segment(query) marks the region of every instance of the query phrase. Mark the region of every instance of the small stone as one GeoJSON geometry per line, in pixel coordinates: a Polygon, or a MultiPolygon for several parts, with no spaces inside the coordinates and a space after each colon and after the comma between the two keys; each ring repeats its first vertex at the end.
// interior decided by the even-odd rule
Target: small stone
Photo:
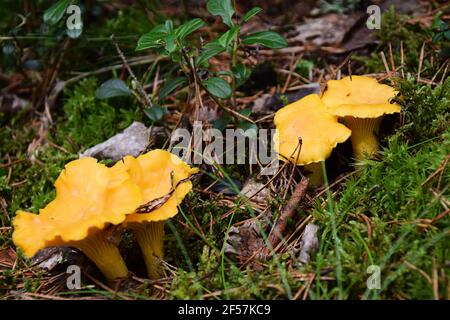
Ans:
{"type": "Polygon", "coordinates": [[[95,146],[88,149],[79,156],[81,157],[94,157],[98,159],[110,159],[114,161],[117,161],[128,155],[136,157],[148,147],[150,136],[150,130],[142,123],[138,122],[134,122],[121,133],[115,135],[109,139],[95,146]]]}
{"type": "Polygon", "coordinates": [[[309,263],[311,254],[316,252],[319,248],[319,241],[317,236],[318,226],[312,223],[306,224],[306,226],[301,238],[300,244],[300,248],[299,259],[300,263],[305,264],[309,263]]]}
{"type": "Polygon", "coordinates": [[[35,266],[41,269],[46,269],[44,270],[50,271],[58,265],[65,262],[67,256],[72,250],[67,247],[49,247],[39,251],[31,260],[31,265],[35,266]]]}
{"type": "Polygon", "coordinates": [[[248,198],[250,198],[256,202],[263,203],[264,203],[269,196],[269,192],[268,188],[265,188],[265,185],[256,181],[252,179],[248,179],[250,180],[247,180],[243,187],[241,191],[241,195],[242,194],[248,198]]]}

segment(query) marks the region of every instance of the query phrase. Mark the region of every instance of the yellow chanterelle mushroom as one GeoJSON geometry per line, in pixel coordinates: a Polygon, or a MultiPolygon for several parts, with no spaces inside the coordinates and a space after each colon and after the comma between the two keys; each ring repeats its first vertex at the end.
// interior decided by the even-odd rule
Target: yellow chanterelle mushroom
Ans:
{"type": "Polygon", "coordinates": [[[384,115],[389,114],[397,113],[401,111],[400,105],[394,103],[390,103],[390,99],[394,98],[397,93],[391,86],[380,84],[375,79],[364,76],[353,76],[351,77],[346,77],[340,80],[332,80],[328,82],[327,89],[322,96],[322,100],[329,109],[332,114],[341,118],[344,124],[352,130],[351,140],[355,158],[359,160],[366,156],[371,157],[379,150],[378,133],[381,121],[384,115]]]}
{"type": "Polygon", "coordinates": [[[198,172],[198,170],[189,166],[176,156],[167,151],[158,149],[149,152],[136,158],[129,156],[118,162],[112,169],[122,173],[124,171],[130,174],[132,178],[139,187],[143,195],[143,200],[140,207],[135,213],[128,216],[125,222],[126,226],[134,232],[144,257],[148,274],[151,279],[155,279],[160,278],[163,274],[161,263],[163,256],[164,221],[174,216],[178,213],[178,206],[186,195],[192,188],[192,182],[188,180],[191,175],[198,172]]]}
{"type": "Polygon", "coordinates": [[[71,246],[79,249],[91,259],[109,281],[127,277],[128,270],[116,246],[108,240],[103,230],[108,225],[118,225],[124,221],[127,214],[134,211],[142,202],[142,196],[141,191],[126,172],[116,172],[99,163],[93,158],[82,158],[68,163],[55,182],[56,196],[46,207],[40,210],[38,215],[18,210],[13,222],[14,228],[13,241],[24,252],[27,257],[32,257],[38,250],[51,246],[71,246]]]}
{"type": "Polygon", "coordinates": [[[311,173],[309,177],[312,184],[317,186],[323,184],[323,177],[321,163],[327,159],[338,143],[344,142],[350,137],[351,131],[342,124],[339,123],[336,116],[330,114],[318,95],[312,94],[284,107],[276,112],[274,120],[276,128],[276,133],[274,139],[275,149],[278,153],[281,160],[288,161],[302,166],[311,173]],[[300,152],[297,152],[299,145],[299,138],[301,138],[302,143],[300,152]]]}

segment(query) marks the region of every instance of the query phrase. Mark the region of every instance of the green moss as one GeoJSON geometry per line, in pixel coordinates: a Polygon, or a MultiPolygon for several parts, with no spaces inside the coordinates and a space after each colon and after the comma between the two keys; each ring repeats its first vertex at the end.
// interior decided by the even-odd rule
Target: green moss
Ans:
{"type": "MultiPolygon", "coordinates": [[[[416,271],[410,269],[405,261],[431,275],[435,267],[439,274],[439,297],[448,299],[448,280],[450,276],[448,267],[450,222],[447,216],[432,224],[428,223],[445,210],[443,203],[449,199],[450,169],[438,171],[450,151],[449,111],[450,107],[450,79],[441,85],[431,87],[415,81],[416,76],[407,75],[417,72],[422,44],[432,36],[431,31],[420,26],[407,23],[406,18],[391,11],[383,16],[382,29],[378,34],[381,43],[370,58],[360,58],[366,73],[384,71],[384,66],[379,53],[384,51],[389,61],[389,42],[393,47],[395,65],[400,66],[400,40],[404,44],[406,80],[395,80],[401,96],[398,100],[403,110],[401,121],[392,136],[386,140],[379,161],[367,160],[357,164],[358,171],[339,187],[339,192],[320,198],[311,213],[319,227],[320,249],[309,266],[298,266],[287,253],[265,262],[264,268],[257,272],[245,267],[240,268],[221,252],[230,225],[254,216],[255,212],[243,205],[238,196],[232,205],[223,203],[231,198],[214,197],[196,190],[183,201],[179,214],[167,223],[166,260],[177,268],[172,283],[167,285],[169,299],[273,299],[288,298],[305,286],[305,280],[295,276],[317,273],[306,294],[312,299],[361,298],[433,298],[432,285],[416,271]],[[366,287],[368,265],[380,265],[382,290],[368,291],[366,287]]],[[[127,98],[102,101],[95,99],[95,91],[101,82],[94,78],[88,78],[67,89],[54,116],[55,121],[48,131],[48,138],[51,143],[39,148],[31,162],[27,150],[38,131],[30,124],[29,109],[11,119],[0,114],[0,160],[3,165],[10,160],[15,162],[14,166],[0,168],[0,194],[7,202],[6,212],[0,211],[0,226],[9,226],[16,210],[21,209],[36,212],[55,197],[53,183],[66,163],[77,158],[79,152],[105,140],[122,130],[140,116],[135,101],[127,98]]],[[[124,49],[134,49],[133,35],[141,35],[151,29],[152,24],[142,10],[133,7],[90,29],[95,36],[106,37],[113,33],[119,38],[124,49]]],[[[195,189],[203,189],[217,179],[245,181],[249,174],[247,166],[236,165],[219,168],[196,184],[195,189]]],[[[24,264],[20,257],[16,271],[5,271],[0,278],[0,285],[15,287],[18,283],[28,291],[35,292],[41,277],[27,279],[20,269],[24,264]]],[[[440,50],[439,44],[433,44],[432,51],[426,46],[426,56],[422,68],[422,76],[431,78],[443,62],[434,53],[440,50]],[[429,62],[430,53],[435,58],[432,66],[429,62]]],[[[112,299],[112,294],[95,290],[58,292],[62,295],[103,295],[112,299]]],[[[11,245],[11,231],[0,234],[0,249],[11,245]]],[[[269,208],[275,216],[284,203],[278,194],[269,208]]],[[[95,67],[84,63],[85,52],[80,47],[75,50],[87,71],[95,67]]],[[[135,298],[146,298],[151,292],[151,287],[144,286],[135,298]]],[[[116,54],[113,47],[104,45],[105,52],[116,54]]],[[[85,45],[96,48],[100,42],[91,42],[85,45]]],[[[288,230],[294,230],[290,220],[288,230]]]]}
{"type": "MultiPolygon", "coordinates": [[[[400,138],[400,133],[389,139],[388,147],[382,150],[382,161],[366,161],[359,166],[360,171],[345,183],[338,200],[327,199],[331,206],[324,209],[318,207],[313,213],[322,231],[321,248],[316,261],[318,270],[326,264],[342,268],[342,289],[344,298],[358,298],[365,293],[371,297],[392,298],[399,294],[406,297],[431,299],[433,294],[430,284],[416,273],[405,268],[405,260],[430,274],[432,269],[430,257],[435,256],[443,257],[449,254],[450,242],[448,235],[450,224],[449,219],[442,219],[425,229],[417,226],[421,219],[433,219],[445,209],[439,200],[440,196],[448,199],[449,195],[450,171],[443,172],[439,189],[438,179],[440,175],[426,182],[428,178],[441,166],[445,158],[450,152],[450,133],[448,129],[440,137],[439,143],[429,141],[412,148],[400,138]],[[366,291],[367,266],[378,265],[382,268],[382,291],[366,291]],[[371,237],[369,241],[367,225],[363,218],[363,214],[370,219],[371,237]],[[337,240],[332,236],[333,227],[330,222],[335,215],[337,240]],[[340,262],[336,258],[337,249],[340,254],[340,262]],[[438,195],[431,193],[432,188],[438,195]]],[[[328,289],[335,288],[337,283],[321,282],[315,286],[314,297],[326,298],[328,289]]],[[[436,262],[438,270],[446,270],[445,261],[436,262]]],[[[442,297],[446,296],[445,290],[441,290],[442,297]]]]}
{"type": "Polygon", "coordinates": [[[397,100],[402,107],[403,113],[403,120],[405,125],[400,128],[398,132],[402,136],[404,141],[408,141],[411,144],[419,143],[428,139],[436,139],[448,129],[450,121],[450,78],[447,78],[443,85],[439,85],[433,88],[428,86],[417,84],[415,80],[399,80],[397,84],[398,90],[403,94],[397,100]]]}
{"type": "Polygon", "coordinates": [[[63,109],[64,113],[60,118],[56,137],[57,141],[61,142],[65,147],[73,149],[74,144],[80,149],[92,146],[104,141],[113,135],[124,129],[138,118],[138,110],[132,103],[122,100],[118,101],[124,104],[128,103],[132,107],[119,106],[115,106],[106,101],[95,99],[95,91],[99,85],[95,78],[91,78],[81,81],[74,89],[66,91],[67,100],[65,101],[63,109]]]}
{"type": "MultiPolygon", "coordinates": [[[[388,64],[392,69],[389,44],[392,46],[393,56],[396,68],[402,65],[401,50],[401,43],[403,43],[403,54],[404,72],[417,73],[419,66],[420,55],[422,46],[424,42],[431,39],[433,32],[430,28],[426,28],[418,23],[412,24],[408,22],[409,18],[408,16],[397,14],[393,8],[382,15],[381,29],[374,31],[376,36],[380,41],[379,47],[372,51],[369,57],[356,55],[352,56],[352,60],[362,63],[365,67],[365,73],[375,73],[385,71],[385,67],[380,54],[384,51],[388,64]]],[[[444,60],[436,55],[435,62],[432,66],[427,59],[424,60],[421,71],[422,77],[432,77],[444,60]]],[[[430,46],[424,46],[428,53],[430,46]]]]}
{"type": "Polygon", "coordinates": [[[114,34],[117,36],[124,35],[128,35],[139,36],[150,31],[154,25],[153,23],[149,21],[148,17],[145,11],[138,7],[131,7],[126,10],[119,10],[116,16],[111,19],[107,20],[100,30],[97,30],[99,34],[103,34],[107,36],[114,34]]]}
{"type": "MultiPolygon", "coordinates": [[[[170,298],[179,299],[233,299],[278,299],[288,297],[287,288],[294,294],[306,283],[293,277],[294,273],[316,272],[316,277],[309,290],[307,296],[312,299],[360,298],[364,296],[377,299],[419,298],[428,299],[433,298],[432,286],[421,276],[407,267],[405,261],[431,274],[433,269],[433,258],[436,270],[450,276],[446,259],[450,253],[450,221],[444,218],[426,227],[418,225],[433,219],[446,209],[439,199],[449,199],[450,170],[429,178],[443,163],[450,150],[450,129],[446,125],[450,104],[448,100],[448,82],[434,88],[410,80],[399,82],[398,87],[403,98],[401,102],[404,113],[404,124],[387,140],[379,161],[365,160],[357,165],[358,171],[342,186],[338,195],[321,198],[312,213],[316,223],[319,227],[320,250],[309,266],[287,265],[291,258],[289,254],[278,257],[279,261],[274,260],[268,261],[264,269],[257,272],[247,269],[240,269],[230,260],[224,260],[224,274],[221,270],[221,257],[214,248],[221,248],[228,221],[218,221],[223,209],[213,201],[206,201],[194,196],[190,200],[190,206],[202,225],[208,224],[211,216],[217,224],[207,245],[195,236],[183,237],[183,245],[187,247],[193,267],[179,269],[169,289],[170,298]],[[367,268],[371,265],[378,265],[381,269],[381,290],[367,290],[366,283],[368,277],[367,268]],[[368,233],[368,226],[362,215],[370,219],[370,240],[368,233]],[[193,243],[202,244],[204,248],[194,247],[193,243]],[[436,190],[437,195],[429,190],[436,190]]],[[[445,277],[439,277],[440,298],[447,298],[445,277]]],[[[236,210],[234,221],[241,221],[252,215],[243,210],[236,210]]],[[[182,215],[182,220],[189,221],[191,216],[182,215]]],[[[168,253],[172,254],[176,247],[172,246],[168,253]]],[[[185,228],[176,228],[181,234],[185,228]]]]}
{"type": "MultiPolygon", "coordinates": [[[[79,151],[103,141],[127,127],[137,118],[137,109],[120,108],[95,99],[95,91],[97,87],[97,81],[93,78],[82,81],[71,90],[66,91],[67,99],[64,104],[63,113],[58,116],[57,120],[48,132],[48,139],[55,145],[46,145],[40,148],[34,155],[35,161],[30,162],[27,152],[28,146],[36,135],[36,130],[22,125],[26,118],[16,117],[9,126],[5,126],[0,132],[1,139],[6,142],[0,148],[0,156],[5,163],[8,154],[13,161],[19,162],[12,167],[11,175],[8,182],[8,168],[0,168],[0,189],[9,206],[10,217],[14,216],[15,211],[19,209],[36,212],[55,197],[53,183],[66,163],[77,158],[79,151]],[[66,152],[53,146],[58,145],[64,148],[66,152]]],[[[9,225],[10,221],[0,213],[0,220],[5,225],[9,225]]]]}

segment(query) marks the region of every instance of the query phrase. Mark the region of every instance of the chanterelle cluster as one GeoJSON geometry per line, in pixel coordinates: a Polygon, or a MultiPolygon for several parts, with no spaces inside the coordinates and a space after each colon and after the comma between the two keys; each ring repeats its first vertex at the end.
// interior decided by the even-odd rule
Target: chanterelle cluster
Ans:
{"type": "Polygon", "coordinates": [[[386,114],[400,113],[400,106],[389,101],[398,94],[392,87],[379,83],[374,79],[364,76],[353,76],[337,80],[331,80],[327,83],[328,88],[321,97],[317,95],[309,95],[280,109],[275,116],[274,121],[277,131],[274,138],[275,148],[279,155],[280,159],[304,166],[306,171],[310,172],[310,179],[313,186],[322,184],[322,162],[329,157],[332,150],[337,144],[346,141],[350,136],[355,159],[360,160],[366,156],[372,157],[379,147],[377,136],[382,117],[386,114]],[[302,144],[300,151],[299,144],[301,138],[302,144]],[[339,118],[344,124],[338,123],[339,118]]]}
{"type": "Polygon", "coordinates": [[[93,158],[82,158],[68,163],[55,182],[56,198],[40,211],[38,215],[18,210],[13,223],[14,227],[13,241],[24,253],[27,257],[32,257],[38,250],[51,246],[71,246],[79,249],[90,258],[109,281],[128,277],[128,269],[117,248],[105,234],[104,229],[109,225],[126,225],[135,230],[148,267],[149,276],[154,278],[162,273],[155,259],[162,258],[163,221],[175,215],[178,211],[177,207],[192,187],[192,183],[186,179],[197,170],[190,167],[174,155],[164,150],[155,150],[137,158],[127,157],[110,169],[93,158]],[[167,195],[160,207],[146,212],[146,206],[150,201],[167,195]]]}
{"type": "Polygon", "coordinates": [[[274,122],[277,129],[274,139],[275,149],[278,152],[280,159],[304,166],[306,170],[310,172],[310,182],[314,185],[319,185],[323,183],[322,178],[322,170],[321,163],[329,157],[333,149],[339,143],[345,142],[351,136],[351,131],[342,124],[339,123],[337,117],[331,114],[321,100],[319,96],[315,94],[311,94],[279,110],[275,115],[274,122]],[[300,145],[299,138],[301,138],[301,147],[300,145]]]}

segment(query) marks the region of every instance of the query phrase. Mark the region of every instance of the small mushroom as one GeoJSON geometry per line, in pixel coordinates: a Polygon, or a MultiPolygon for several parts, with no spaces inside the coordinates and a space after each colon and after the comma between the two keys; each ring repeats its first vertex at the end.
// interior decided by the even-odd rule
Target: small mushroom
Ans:
{"type": "Polygon", "coordinates": [[[163,276],[163,271],[161,265],[163,253],[164,221],[174,216],[178,213],[178,206],[186,195],[192,188],[192,183],[188,178],[193,174],[198,172],[198,169],[190,167],[176,156],[167,151],[158,149],[149,152],[136,158],[128,156],[114,165],[113,170],[124,171],[128,172],[139,187],[143,195],[143,200],[140,207],[132,214],[128,215],[124,225],[131,229],[134,233],[143,254],[147,269],[148,274],[151,279],[157,279],[163,276]]]}
{"type": "Polygon", "coordinates": [[[328,82],[328,87],[322,96],[322,100],[329,109],[331,113],[341,118],[344,124],[352,130],[351,140],[355,158],[359,160],[366,156],[371,157],[379,150],[378,134],[381,121],[384,115],[389,114],[397,113],[401,111],[400,105],[394,103],[390,103],[390,99],[394,98],[397,93],[391,86],[380,84],[375,79],[364,76],[353,76],[351,77],[345,77],[340,80],[332,80],[328,82]]]}
{"type": "Polygon", "coordinates": [[[38,250],[52,246],[68,246],[78,248],[97,265],[99,269],[110,282],[128,276],[128,270],[117,248],[107,237],[103,230],[110,224],[115,225],[122,223],[125,219],[127,214],[134,211],[142,202],[142,193],[126,172],[114,172],[103,164],[99,164],[96,159],[87,157],[75,160],[67,164],[55,182],[56,196],[46,207],[40,210],[38,215],[19,210],[13,222],[14,228],[13,241],[24,253],[28,257],[35,255],[38,250]]]}
{"type": "Polygon", "coordinates": [[[298,165],[303,165],[306,170],[310,172],[310,181],[312,185],[318,186],[323,184],[323,180],[322,167],[321,163],[329,157],[333,149],[339,143],[345,142],[351,136],[351,131],[346,127],[338,122],[337,117],[329,113],[319,96],[315,94],[311,94],[295,102],[284,107],[275,113],[274,122],[277,130],[274,137],[275,149],[278,153],[281,160],[285,161],[289,161],[298,165]],[[302,143],[300,152],[298,152],[299,144],[299,138],[301,138],[302,143]]]}

